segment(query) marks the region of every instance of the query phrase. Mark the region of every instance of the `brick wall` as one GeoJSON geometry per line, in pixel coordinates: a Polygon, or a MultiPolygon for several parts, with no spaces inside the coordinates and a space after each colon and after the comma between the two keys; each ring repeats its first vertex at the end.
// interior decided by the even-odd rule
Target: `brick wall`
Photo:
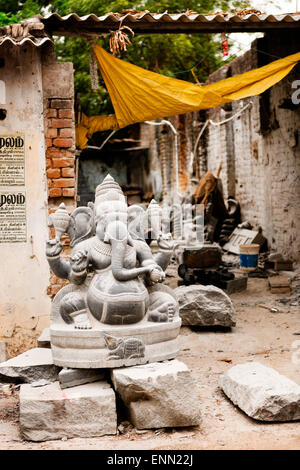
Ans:
{"type": "MultiPolygon", "coordinates": [[[[150,172],[152,188],[158,199],[160,193],[171,203],[176,196],[176,173],[175,150],[175,141],[174,134],[168,125],[157,126],[153,127],[145,124],[141,124],[140,129],[140,137],[141,145],[149,147],[150,165],[150,172]]],[[[169,118],[169,120],[177,132],[178,172],[179,188],[182,195],[186,189],[188,181],[193,172],[199,177],[200,173],[200,167],[203,168],[203,160],[200,159],[198,153],[193,161],[192,157],[194,149],[195,142],[203,121],[203,113],[195,112],[182,115],[169,118]]]]}

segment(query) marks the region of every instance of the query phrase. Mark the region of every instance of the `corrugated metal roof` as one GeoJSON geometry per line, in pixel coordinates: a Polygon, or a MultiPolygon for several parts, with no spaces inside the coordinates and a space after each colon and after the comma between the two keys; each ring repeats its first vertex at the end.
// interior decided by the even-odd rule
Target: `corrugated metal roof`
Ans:
{"type": "Polygon", "coordinates": [[[53,42],[49,37],[41,38],[33,38],[27,37],[20,39],[22,40],[17,40],[11,37],[7,37],[1,38],[0,36],[0,46],[5,44],[6,43],[10,43],[14,45],[21,46],[25,45],[32,44],[37,47],[39,47],[45,44],[46,43],[53,43],[53,42]]]}
{"type": "Polygon", "coordinates": [[[136,34],[161,33],[197,33],[206,32],[217,33],[225,31],[229,33],[232,32],[259,32],[298,29],[300,26],[300,13],[290,13],[278,15],[258,14],[248,14],[244,16],[236,14],[222,14],[206,15],[193,13],[167,14],[169,13],[155,14],[148,12],[138,12],[125,14],[111,13],[98,17],[92,14],[81,17],[74,13],[62,17],[56,13],[51,14],[43,18],[40,16],[40,21],[45,25],[45,29],[49,34],[70,36],[79,35],[95,35],[103,33],[107,33],[112,29],[117,29],[120,25],[131,27],[136,34]]]}
{"type": "Polygon", "coordinates": [[[218,13],[211,15],[206,15],[190,12],[175,14],[162,13],[158,14],[147,12],[130,12],[125,14],[111,13],[98,17],[92,14],[81,17],[74,13],[62,17],[55,12],[45,17],[39,16],[22,21],[19,25],[11,25],[0,28],[0,45],[8,42],[20,46],[30,43],[38,47],[48,42],[52,42],[52,35],[65,36],[96,36],[117,29],[122,25],[131,27],[136,34],[193,33],[246,32],[258,32],[292,30],[297,30],[300,26],[300,13],[290,13],[278,15],[273,15],[253,13],[244,15],[218,13]]]}

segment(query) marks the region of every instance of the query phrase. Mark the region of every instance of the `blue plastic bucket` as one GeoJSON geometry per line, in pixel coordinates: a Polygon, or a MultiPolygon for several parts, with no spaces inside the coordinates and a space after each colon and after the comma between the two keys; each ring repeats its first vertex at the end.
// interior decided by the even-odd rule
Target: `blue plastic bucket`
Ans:
{"type": "Polygon", "coordinates": [[[258,256],[260,248],[260,245],[256,244],[250,244],[248,245],[241,245],[239,246],[240,252],[240,270],[248,272],[254,271],[257,267],[258,261],[258,256]]]}

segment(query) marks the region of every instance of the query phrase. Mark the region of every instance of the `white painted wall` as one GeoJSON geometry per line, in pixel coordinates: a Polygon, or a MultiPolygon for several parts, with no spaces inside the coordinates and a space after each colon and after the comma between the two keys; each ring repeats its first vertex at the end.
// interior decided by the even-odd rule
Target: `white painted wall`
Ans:
{"type": "Polygon", "coordinates": [[[1,105],[6,104],[6,93],[5,82],[2,80],[0,80],[0,103],[1,105]]]}
{"type": "Polygon", "coordinates": [[[27,203],[27,242],[21,243],[0,243],[0,258],[1,262],[0,279],[0,337],[6,341],[9,355],[14,355],[36,345],[35,340],[40,332],[49,324],[50,310],[50,300],[46,292],[49,281],[49,268],[44,251],[48,232],[47,225],[47,187],[45,162],[43,108],[42,77],[40,55],[40,50],[32,46],[16,47],[10,45],[0,48],[0,57],[5,58],[5,65],[0,70],[0,80],[4,81],[6,90],[6,103],[7,115],[6,119],[0,122],[0,135],[15,132],[24,133],[26,145],[25,156],[25,174],[27,203]]]}

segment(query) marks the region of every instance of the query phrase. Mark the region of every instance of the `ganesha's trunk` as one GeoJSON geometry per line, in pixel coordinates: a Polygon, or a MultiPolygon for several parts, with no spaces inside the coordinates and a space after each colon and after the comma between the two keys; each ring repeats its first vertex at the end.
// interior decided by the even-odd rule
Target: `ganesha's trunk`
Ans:
{"type": "Polygon", "coordinates": [[[132,280],[140,275],[148,272],[148,268],[134,268],[128,269],[124,267],[124,262],[127,244],[127,239],[123,240],[111,240],[112,250],[112,271],[114,278],[120,281],[132,280]]]}
{"type": "Polygon", "coordinates": [[[144,267],[138,268],[134,268],[128,269],[124,267],[124,263],[127,245],[127,228],[125,224],[119,221],[109,223],[106,233],[112,247],[112,260],[111,262],[113,277],[119,281],[124,281],[131,280],[145,273],[149,272],[149,268],[144,267]]]}

